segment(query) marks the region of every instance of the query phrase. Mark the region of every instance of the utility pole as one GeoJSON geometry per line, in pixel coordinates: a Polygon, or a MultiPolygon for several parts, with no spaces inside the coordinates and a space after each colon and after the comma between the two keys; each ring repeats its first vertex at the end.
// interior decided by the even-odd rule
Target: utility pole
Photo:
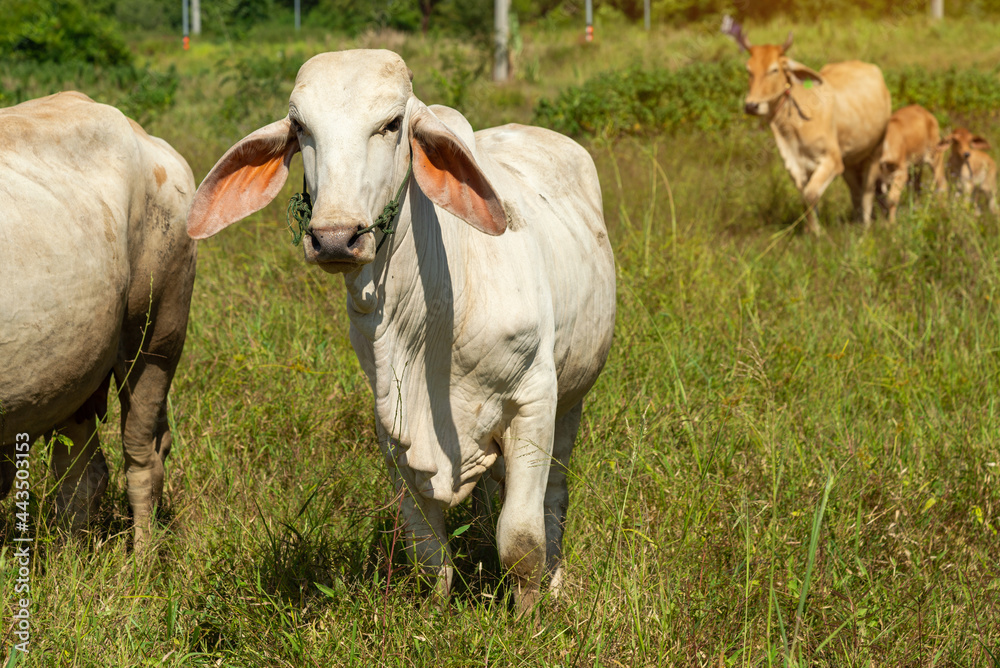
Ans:
{"type": "Polygon", "coordinates": [[[301,29],[301,0],[294,0],[294,16],[295,30],[298,31],[301,29]]]}
{"type": "Polygon", "coordinates": [[[201,34],[200,5],[200,0],[191,0],[191,28],[192,34],[197,36],[201,34]]]}
{"type": "Polygon", "coordinates": [[[931,0],[931,5],[930,9],[931,13],[931,18],[936,20],[938,19],[942,19],[944,15],[944,0],[931,0]]]}
{"type": "Polygon", "coordinates": [[[183,38],[182,42],[184,51],[189,49],[189,11],[188,0],[182,0],[182,22],[183,38]]]}
{"type": "Polygon", "coordinates": [[[495,0],[495,58],[493,76],[494,81],[501,82],[507,81],[509,76],[509,53],[508,49],[509,37],[509,26],[508,13],[510,0],[495,0]]]}
{"type": "Polygon", "coordinates": [[[650,16],[651,11],[650,4],[650,0],[644,0],[644,26],[646,31],[650,30],[651,19],[650,16]]]}
{"type": "Polygon", "coordinates": [[[593,39],[593,4],[592,0],[586,0],[586,29],[585,38],[587,42],[591,42],[593,39]]]}

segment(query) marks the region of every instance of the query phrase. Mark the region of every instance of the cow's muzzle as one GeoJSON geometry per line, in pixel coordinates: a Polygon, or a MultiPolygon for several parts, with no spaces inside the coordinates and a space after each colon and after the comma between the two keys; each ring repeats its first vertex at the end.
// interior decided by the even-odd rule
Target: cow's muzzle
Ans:
{"type": "Polygon", "coordinates": [[[358,234],[364,227],[360,225],[321,227],[310,227],[303,239],[305,258],[307,262],[319,265],[325,270],[337,273],[371,262],[374,258],[374,250],[373,241],[370,234],[358,234]]]}

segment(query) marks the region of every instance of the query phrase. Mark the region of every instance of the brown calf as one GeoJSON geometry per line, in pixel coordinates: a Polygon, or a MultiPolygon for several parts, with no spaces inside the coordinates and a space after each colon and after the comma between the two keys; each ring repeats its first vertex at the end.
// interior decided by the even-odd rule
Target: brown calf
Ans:
{"type": "MultiPolygon", "coordinates": [[[[995,162],[985,151],[990,150],[990,145],[986,139],[973,133],[964,127],[953,129],[951,134],[940,142],[938,146],[942,152],[950,147],[951,151],[946,165],[947,179],[970,203],[978,196],[986,199],[990,211],[995,214],[999,211],[996,200],[997,180],[997,167],[995,162]]],[[[941,155],[938,172],[944,171],[945,165],[941,155]]]]}
{"type": "Polygon", "coordinates": [[[902,191],[907,182],[911,164],[917,166],[914,176],[914,189],[919,192],[923,165],[929,165],[934,172],[937,191],[946,189],[945,178],[936,165],[940,138],[938,121],[930,112],[918,105],[909,105],[896,111],[890,118],[882,145],[879,163],[879,176],[881,193],[885,196],[885,205],[888,209],[889,223],[895,223],[896,212],[902,191]]]}

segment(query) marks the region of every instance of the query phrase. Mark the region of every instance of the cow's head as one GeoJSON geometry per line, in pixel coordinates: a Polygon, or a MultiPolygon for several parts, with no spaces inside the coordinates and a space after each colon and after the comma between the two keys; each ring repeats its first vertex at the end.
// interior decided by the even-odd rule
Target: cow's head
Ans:
{"type": "Polygon", "coordinates": [[[938,150],[942,151],[946,150],[950,147],[952,151],[952,155],[959,157],[964,161],[970,157],[973,150],[987,151],[991,148],[989,142],[981,136],[975,135],[966,128],[960,127],[953,130],[951,134],[940,141],[938,145],[938,150]]]}
{"type": "Polygon", "coordinates": [[[766,117],[775,112],[779,106],[782,98],[793,86],[807,81],[818,84],[824,83],[822,77],[815,71],[793,60],[786,55],[793,43],[793,37],[791,31],[783,45],[752,45],[738,23],[730,21],[724,25],[723,30],[732,36],[739,46],[750,54],[746,67],[749,77],[749,90],[746,96],[744,109],[747,114],[766,117]]]}
{"type": "Polygon", "coordinates": [[[303,239],[305,260],[333,273],[352,270],[373,261],[377,250],[374,235],[359,232],[371,226],[402,184],[412,157],[413,175],[422,192],[435,203],[484,233],[498,236],[506,230],[506,218],[501,201],[465,143],[412,94],[411,74],[398,54],[379,50],[358,50],[316,55],[300,68],[290,100],[288,116],[250,134],[228,150],[208,174],[197,191],[188,220],[188,234],[197,239],[204,239],[267,205],[279,193],[286,179],[293,154],[302,152],[305,177],[313,202],[311,219],[303,239]]]}
{"type": "Polygon", "coordinates": [[[896,158],[882,157],[879,161],[878,166],[879,170],[877,180],[877,190],[882,194],[887,194],[891,187],[891,183],[894,178],[896,173],[901,167],[896,158]]]}

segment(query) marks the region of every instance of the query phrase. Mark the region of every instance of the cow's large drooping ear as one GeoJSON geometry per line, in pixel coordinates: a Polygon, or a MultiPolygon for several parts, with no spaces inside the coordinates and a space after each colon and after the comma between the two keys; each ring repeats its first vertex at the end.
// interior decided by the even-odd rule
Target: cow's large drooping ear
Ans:
{"type": "Polygon", "coordinates": [[[808,81],[812,81],[813,83],[822,85],[825,82],[821,75],[814,70],[800,63],[791,59],[786,59],[786,66],[789,73],[797,83],[801,83],[808,81]]]}
{"type": "Polygon", "coordinates": [[[507,226],[506,215],[500,199],[465,143],[440,120],[420,101],[412,97],[409,123],[414,175],[422,191],[432,202],[460,218],[481,232],[495,236],[504,233],[507,226]]]}
{"type": "Polygon", "coordinates": [[[970,142],[970,147],[973,149],[983,151],[989,151],[991,147],[988,141],[983,136],[975,135],[970,142]]]}
{"type": "Polygon", "coordinates": [[[290,121],[287,117],[252,133],[230,148],[219,160],[202,182],[195,195],[188,218],[188,234],[194,239],[203,239],[212,236],[229,225],[261,209],[273,200],[285,183],[291,158],[299,149],[298,139],[290,121]]]}

